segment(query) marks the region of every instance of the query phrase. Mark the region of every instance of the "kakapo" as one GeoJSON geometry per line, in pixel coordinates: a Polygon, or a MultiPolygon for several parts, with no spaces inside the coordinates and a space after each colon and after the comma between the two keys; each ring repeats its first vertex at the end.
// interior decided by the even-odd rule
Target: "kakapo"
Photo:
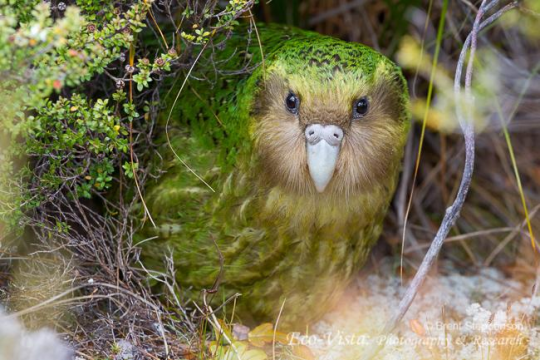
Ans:
{"type": "Polygon", "coordinates": [[[267,25],[258,27],[259,42],[253,33],[248,41],[245,29],[200,57],[174,107],[159,131],[164,175],[155,180],[150,180],[145,189],[145,200],[157,227],[148,223],[139,235],[154,238],[144,244],[143,259],[161,261],[165,255],[173,254],[177,282],[182,285],[184,296],[200,300],[201,290],[219,288],[211,303],[216,307],[231,295],[240,293],[234,312],[241,321],[274,321],[282,308],[280,327],[297,328],[317,319],[332,306],[364,262],[382,230],[382,224],[396,185],[409,126],[408,93],[406,82],[399,68],[383,55],[367,46],[285,26],[267,25]]]}

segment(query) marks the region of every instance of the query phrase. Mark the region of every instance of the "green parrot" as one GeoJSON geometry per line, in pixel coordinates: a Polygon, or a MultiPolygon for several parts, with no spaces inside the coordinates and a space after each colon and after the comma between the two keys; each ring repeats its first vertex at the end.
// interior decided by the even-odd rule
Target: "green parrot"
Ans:
{"type": "Polygon", "coordinates": [[[298,329],[321,317],[336,301],[363,264],[382,230],[382,224],[396,185],[409,126],[408,90],[400,69],[383,55],[366,46],[293,28],[269,25],[259,27],[248,36],[245,31],[234,34],[199,57],[179,98],[170,114],[166,110],[158,139],[161,145],[163,175],[147,184],[144,197],[156,226],[146,225],[140,234],[147,238],[142,256],[149,265],[172,253],[178,283],[182,286],[184,298],[200,302],[202,289],[210,291],[208,298],[214,309],[235,294],[242,296],[227,305],[243,323],[275,321],[280,313],[279,327],[283,329],[298,329]]]}

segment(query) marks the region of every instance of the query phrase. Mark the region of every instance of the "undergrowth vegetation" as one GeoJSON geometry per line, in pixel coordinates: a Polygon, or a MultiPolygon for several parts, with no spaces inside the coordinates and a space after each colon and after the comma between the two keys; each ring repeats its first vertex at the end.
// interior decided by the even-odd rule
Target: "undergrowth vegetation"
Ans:
{"type": "Polygon", "coordinates": [[[127,215],[143,203],[141,190],[147,178],[153,175],[144,160],[153,155],[152,134],[159,111],[165,105],[159,100],[166,77],[177,78],[194,64],[193,47],[208,43],[210,38],[230,32],[239,22],[239,17],[248,14],[255,1],[232,1],[221,5],[214,2],[183,1],[177,2],[83,0],[79,1],[0,1],[0,101],[2,108],[0,115],[0,185],[0,214],[2,273],[2,299],[8,310],[18,312],[32,328],[47,324],[69,330],[72,341],[81,354],[111,355],[115,337],[124,338],[142,353],[182,354],[197,335],[195,321],[188,318],[181,303],[175,303],[170,312],[164,311],[159,301],[148,293],[147,275],[137,263],[139,250],[132,242],[132,236],[140,221],[134,221],[127,215]],[[187,338],[181,345],[167,345],[170,328],[187,338]],[[102,336],[88,334],[108,333],[102,336]]]}

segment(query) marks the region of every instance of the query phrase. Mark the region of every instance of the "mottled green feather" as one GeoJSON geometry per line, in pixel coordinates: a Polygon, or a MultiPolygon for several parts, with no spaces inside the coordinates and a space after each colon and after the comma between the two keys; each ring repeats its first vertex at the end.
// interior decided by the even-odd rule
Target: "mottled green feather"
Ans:
{"type": "MultiPolygon", "coordinates": [[[[183,296],[197,299],[202,289],[211,289],[217,280],[220,284],[215,306],[234,293],[242,293],[235,312],[243,320],[274,320],[285,301],[282,324],[287,327],[299,327],[319,317],[332,305],[353,275],[362,265],[381,231],[381,226],[396,183],[408,126],[407,89],[399,69],[383,56],[366,46],[348,43],[314,33],[279,26],[259,27],[265,61],[261,63],[261,50],[254,33],[249,42],[244,31],[232,36],[222,50],[215,49],[202,57],[173,111],[169,126],[170,144],[165,141],[165,133],[162,128],[158,137],[164,159],[164,175],[149,184],[145,190],[145,199],[158,228],[147,225],[138,236],[158,238],[145,243],[144,258],[153,266],[172,250],[177,272],[176,276],[184,291],[183,296]],[[343,94],[343,103],[335,106],[349,107],[348,96],[356,91],[356,87],[372,89],[375,97],[392,96],[392,107],[377,109],[390,125],[375,132],[387,147],[364,155],[373,157],[370,167],[383,169],[363,175],[368,179],[348,190],[320,193],[285,186],[287,179],[274,179],[266,174],[272,170],[260,152],[260,122],[265,121],[262,114],[272,101],[282,101],[272,96],[270,76],[292,82],[303,94],[306,105],[324,93],[343,94]],[[170,146],[210,187],[195,176],[173,155],[170,146]],[[378,86],[382,77],[389,88],[378,86]],[[241,69],[250,69],[247,74],[237,75],[241,69]]],[[[297,168],[305,172],[306,165],[299,163],[297,168]]],[[[163,115],[165,125],[168,110],[163,115]]]]}

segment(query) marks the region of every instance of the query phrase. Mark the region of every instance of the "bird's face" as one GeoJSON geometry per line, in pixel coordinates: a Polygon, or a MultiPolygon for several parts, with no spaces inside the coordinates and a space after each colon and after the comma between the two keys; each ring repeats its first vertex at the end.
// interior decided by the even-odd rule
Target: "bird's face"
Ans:
{"type": "Polygon", "coordinates": [[[367,191],[375,184],[385,183],[398,171],[408,127],[407,90],[398,68],[383,56],[364,46],[329,39],[329,44],[289,50],[288,54],[274,58],[265,70],[253,107],[253,136],[264,179],[272,186],[280,186],[290,191],[302,194],[313,194],[317,193],[351,195],[360,191],[367,191]]]}

